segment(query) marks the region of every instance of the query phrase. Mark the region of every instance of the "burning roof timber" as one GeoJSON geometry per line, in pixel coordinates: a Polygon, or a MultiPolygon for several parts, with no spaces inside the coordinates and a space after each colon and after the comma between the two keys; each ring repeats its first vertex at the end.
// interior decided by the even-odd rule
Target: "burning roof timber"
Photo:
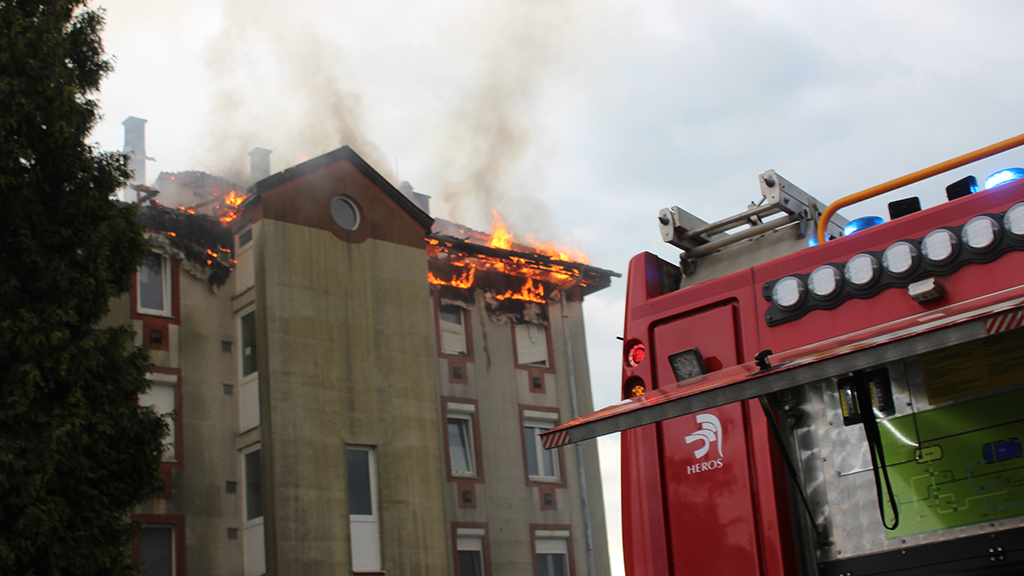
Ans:
{"type": "Polygon", "coordinates": [[[147,194],[146,204],[140,207],[138,219],[145,227],[148,242],[154,250],[179,259],[184,269],[195,277],[208,281],[213,290],[225,283],[235,264],[232,253],[233,247],[233,235],[231,229],[219,219],[213,216],[162,206],[155,198],[160,192],[151,187],[136,186],[141,198],[147,194]]]}
{"type": "Polygon", "coordinates": [[[577,250],[560,248],[531,241],[532,246],[516,243],[496,212],[492,233],[488,235],[438,218],[427,238],[429,279],[432,284],[463,289],[480,288],[499,301],[510,300],[544,303],[558,292],[577,287],[584,296],[610,286],[611,277],[621,277],[619,273],[591,266],[586,263],[586,256],[577,250]]]}

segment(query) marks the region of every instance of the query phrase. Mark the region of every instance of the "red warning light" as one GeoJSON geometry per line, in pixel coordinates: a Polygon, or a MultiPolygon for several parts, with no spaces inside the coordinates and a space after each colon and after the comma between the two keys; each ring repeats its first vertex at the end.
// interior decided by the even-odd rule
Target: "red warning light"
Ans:
{"type": "Polygon", "coordinates": [[[637,343],[631,347],[627,355],[627,363],[632,367],[639,365],[644,360],[645,354],[645,346],[641,343],[637,343]]]}

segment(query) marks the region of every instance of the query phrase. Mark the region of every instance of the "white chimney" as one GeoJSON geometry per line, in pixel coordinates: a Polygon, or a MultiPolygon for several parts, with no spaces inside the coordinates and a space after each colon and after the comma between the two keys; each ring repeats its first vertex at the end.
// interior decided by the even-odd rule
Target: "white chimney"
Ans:
{"type": "Polygon", "coordinates": [[[124,153],[129,156],[129,168],[133,174],[130,184],[146,185],[146,162],[145,127],[147,120],[131,116],[121,123],[125,126],[125,138],[124,153]]]}
{"type": "Polygon", "coordinates": [[[250,181],[255,182],[264,179],[270,175],[270,155],[272,151],[264,148],[256,147],[248,153],[250,160],[250,181]]]}

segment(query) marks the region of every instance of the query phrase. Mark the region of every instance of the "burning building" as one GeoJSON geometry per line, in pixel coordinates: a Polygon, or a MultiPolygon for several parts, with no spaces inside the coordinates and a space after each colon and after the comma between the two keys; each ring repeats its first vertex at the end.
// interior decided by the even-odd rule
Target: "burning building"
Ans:
{"type": "Polygon", "coordinates": [[[153,350],[152,391],[141,401],[155,405],[171,422],[160,493],[140,509],[139,562],[170,574],[443,574],[606,575],[609,570],[596,445],[555,453],[542,450],[537,433],[592,409],[583,330],[582,300],[618,274],[587,265],[581,256],[534,243],[518,244],[500,230],[488,235],[431,217],[346,146],[260,180],[245,191],[202,173],[162,174],[153,189],[137,185],[152,251],[129,295],[112,304],[111,321],[134,324],[139,340],[153,350]],[[174,187],[183,207],[161,206],[162,187],[174,187]]]}

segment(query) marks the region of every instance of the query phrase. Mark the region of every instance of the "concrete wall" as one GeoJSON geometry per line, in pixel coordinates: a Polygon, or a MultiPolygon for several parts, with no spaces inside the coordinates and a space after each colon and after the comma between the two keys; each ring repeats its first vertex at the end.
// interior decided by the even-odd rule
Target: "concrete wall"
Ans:
{"type": "MultiPolygon", "coordinates": [[[[180,372],[177,382],[178,391],[176,459],[161,466],[169,489],[135,510],[150,523],[163,523],[175,518],[185,518],[183,540],[174,542],[181,559],[187,559],[187,573],[242,576],[242,540],[228,538],[228,528],[241,528],[241,488],[235,494],[227,491],[227,482],[242,482],[235,443],[238,423],[236,351],[231,304],[231,280],[215,294],[208,282],[180,272],[171,288],[180,304],[165,332],[163,350],[156,349],[151,352],[155,372],[180,372]],[[232,350],[225,352],[222,342],[228,342],[232,350]],[[183,547],[188,553],[179,554],[183,547]]],[[[141,345],[148,336],[143,329],[145,319],[133,318],[134,298],[127,296],[112,301],[108,323],[130,323],[136,331],[136,344],[141,345]]]]}
{"type": "MultiPolygon", "coordinates": [[[[527,370],[516,365],[512,324],[495,322],[486,312],[483,295],[477,292],[470,310],[473,356],[466,365],[466,384],[451,383],[448,359],[442,355],[436,365],[440,396],[477,400],[484,479],[476,485],[476,508],[461,507],[458,481],[445,482],[445,506],[452,522],[486,523],[490,554],[491,575],[534,575],[531,525],[570,525],[574,575],[583,576],[589,574],[577,455],[573,447],[561,448],[560,481],[548,487],[529,482],[526,470],[521,414],[524,407],[557,408],[562,423],[572,419],[567,351],[563,327],[568,325],[580,415],[592,413],[592,406],[581,302],[566,302],[567,321],[563,323],[561,303],[555,302],[548,304],[549,330],[552,352],[552,371],[541,372],[545,381],[543,394],[532,388],[527,370]],[[542,490],[554,488],[556,506],[554,510],[541,510],[542,490]]],[[[594,552],[594,575],[605,576],[610,572],[602,494],[596,444],[591,442],[583,447],[594,552]]]]}
{"type": "Polygon", "coordinates": [[[256,288],[260,351],[260,379],[268,573],[275,574],[345,574],[351,570],[346,459],[346,444],[376,446],[382,566],[390,575],[444,575],[450,570],[441,487],[443,454],[436,431],[439,425],[434,383],[434,339],[424,249],[371,239],[350,244],[323,230],[264,218],[256,247],[256,288]]]}

